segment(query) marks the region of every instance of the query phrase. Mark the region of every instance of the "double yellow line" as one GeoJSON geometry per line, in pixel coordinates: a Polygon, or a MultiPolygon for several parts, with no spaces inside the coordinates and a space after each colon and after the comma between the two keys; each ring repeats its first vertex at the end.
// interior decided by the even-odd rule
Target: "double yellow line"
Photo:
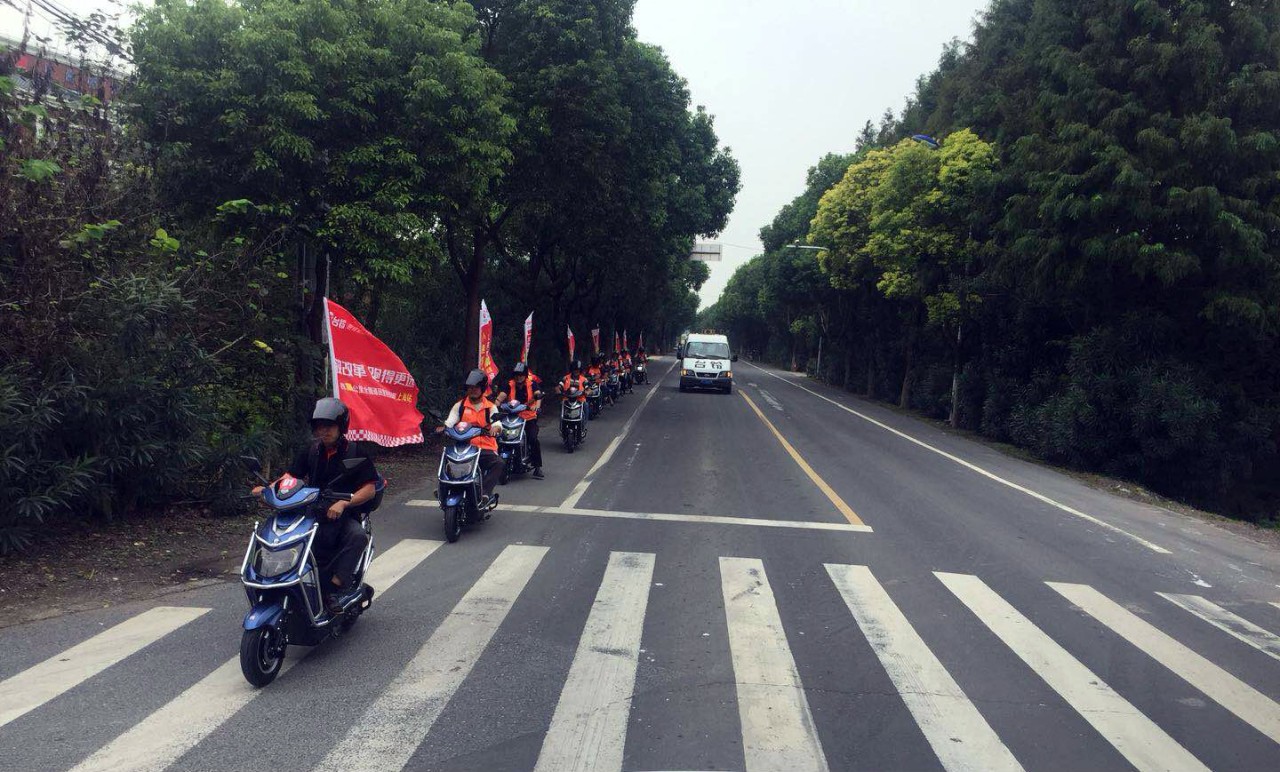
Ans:
{"type": "Polygon", "coordinates": [[[778,440],[787,452],[817,487],[832,503],[841,514],[853,525],[864,526],[866,525],[853,510],[814,470],[784,437],[750,397],[743,390],[739,389],[738,393],[744,398],[752,409],[778,440]]]}

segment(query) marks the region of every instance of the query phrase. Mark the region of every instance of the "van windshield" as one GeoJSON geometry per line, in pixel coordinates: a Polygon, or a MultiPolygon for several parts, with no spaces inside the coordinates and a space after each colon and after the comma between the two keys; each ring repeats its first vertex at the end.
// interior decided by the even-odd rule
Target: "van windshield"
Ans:
{"type": "Polygon", "coordinates": [[[720,342],[701,342],[691,341],[687,345],[685,356],[689,358],[714,359],[722,359],[726,360],[730,358],[730,352],[729,347],[726,343],[720,342]]]}

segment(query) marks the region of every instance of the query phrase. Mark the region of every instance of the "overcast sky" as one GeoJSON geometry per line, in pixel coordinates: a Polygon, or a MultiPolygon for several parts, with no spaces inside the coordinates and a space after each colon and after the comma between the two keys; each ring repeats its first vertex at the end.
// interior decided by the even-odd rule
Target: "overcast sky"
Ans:
{"type": "Polygon", "coordinates": [[[717,134],[732,150],[742,169],[742,189],[727,227],[719,240],[724,246],[724,261],[712,264],[711,278],[701,292],[704,306],[715,301],[736,267],[761,251],[758,232],[788,202],[803,190],[806,170],[827,152],[851,152],[857,132],[868,118],[877,122],[888,106],[899,112],[919,76],[933,69],[945,43],[955,37],[970,39],[973,20],[990,3],[982,0],[639,0],[634,23],[641,39],[661,46],[689,85],[694,103],[704,105],[716,118],[717,134]]]}
{"type": "MultiPolygon", "coordinates": [[[[712,264],[711,278],[701,293],[704,305],[714,302],[735,268],[760,251],[758,232],[782,206],[802,191],[806,171],[826,152],[851,152],[856,134],[867,119],[877,121],[887,106],[899,111],[919,76],[933,69],[945,43],[954,37],[969,39],[976,14],[989,4],[986,0],[638,0],[634,23],[641,39],[661,46],[689,85],[694,102],[714,113],[721,142],[731,147],[742,168],[743,187],[726,230],[718,240],[724,245],[724,261],[712,264]]],[[[17,38],[23,17],[5,3],[27,4],[25,0],[0,0],[0,33],[17,38]]],[[[103,0],[52,0],[57,5],[82,15],[98,8],[119,9],[103,0]]],[[[37,17],[33,22],[33,32],[49,35],[52,25],[37,17]]]]}

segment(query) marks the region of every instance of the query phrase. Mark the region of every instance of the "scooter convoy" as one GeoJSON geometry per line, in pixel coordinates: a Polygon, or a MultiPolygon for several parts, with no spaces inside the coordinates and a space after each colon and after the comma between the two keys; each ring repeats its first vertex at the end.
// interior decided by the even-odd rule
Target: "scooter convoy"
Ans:
{"type": "MultiPolygon", "coordinates": [[[[245,457],[246,467],[258,483],[252,491],[270,511],[267,519],[255,524],[241,567],[241,578],[250,608],[243,619],[240,655],[241,673],[255,688],[269,685],[281,671],[289,645],[315,646],[346,633],[371,606],[376,590],[364,580],[375,552],[370,514],[380,505],[387,482],[345,437],[350,414],[340,399],[319,399],[311,418],[314,442],[296,458],[288,471],[272,482],[264,478],[259,460],[245,457]]],[[[488,521],[500,500],[494,488],[528,472],[541,479],[541,452],[537,440],[537,419],[543,394],[522,364],[506,390],[498,393],[496,406],[487,396],[488,380],[479,370],[468,374],[465,393],[437,431],[447,440],[437,467],[437,492],[447,542],[457,542],[464,527],[488,521]]],[[[567,453],[572,453],[586,440],[586,424],[631,390],[637,375],[643,383],[643,354],[636,364],[628,357],[599,357],[584,375],[581,362],[573,361],[570,372],[556,387],[560,405],[560,435],[567,453]]]]}

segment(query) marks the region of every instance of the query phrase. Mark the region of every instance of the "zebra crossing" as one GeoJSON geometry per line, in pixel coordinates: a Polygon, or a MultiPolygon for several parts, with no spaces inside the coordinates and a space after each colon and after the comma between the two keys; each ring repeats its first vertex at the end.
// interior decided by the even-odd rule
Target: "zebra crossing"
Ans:
{"type": "MultiPolygon", "coordinates": [[[[372,700],[352,707],[353,719],[314,769],[391,770],[424,768],[415,756],[455,697],[473,685],[477,665],[507,621],[534,612],[520,602],[535,575],[556,571],[555,548],[513,543],[494,557],[407,661],[372,700]]],[[[850,665],[884,672],[940,767],[947,770],[1015,770],[1043,766],[1043,760],[1018,757],[1025,748],[1000,735],[985,703],[968,696],[962,685],[975,677],[950,671],[935,624],[924,631],[893,588],[866,565],[823,563],[820,582],[804,591],[825,594],[848,615],[848,630],[864,639],[876,658],[850,665]]],[[[534,770],[629,770],[628,740],[638,673],[647,666],[644,650],[645,621],[660,553],[610,551],[577,639],[557,701],[545,717],[534,770]]],[[[728,636],[724,653],[732,667],[743,767],[754,772],[844,769],[823,747],[839,737],[841,727],[811,710],[810,693],[819,684],[805,683],[793,647],[800,632],[788,629],[783,601],[763,559],[735,555],[718,557],[718,596],[728,636]]],[[[937,571],[927,577],[937,596],[958,605],[998,642],[990,655],[1015,658],[1136,770],[1190,770],[1210,768],[1176,729],[1143,712],[1123,684],[1109,685],[1076,642],[1059,641],[1022,608],[975,575],[937,571]]],[[[1274,671],[1252,683],[1214,663],[1212,653],[1182,642],[1135,609],[1083,584],[1044,582],[1061,607],[1162,668],[1272,743],[1280,767],[1280,705],[1264,691],[1277,682],[1274,671]]],[[[244,683],[234,658],[219,666],[74,766],[75,770],[156,770],[188,768],[186,756],[263,694],[244,683]]],[[[210,608],[162,606],[142,612],[0,682],[0,747],[9,724],[57,704],[88,682],[112,678],[113,668],[206,615],[210,608]]],[[[1280,656],[1276,609],[1263,602],[1234,612],[1203,596],[1155,592],[1151,606],[1188,613],[1210,638],[1231,646],[1246,645],[1265,669],[1280,656]]],[[[404,540],[376,558],[370,580],[383,594],[435,555],[440,542],[404,540]]],[[[225,769],[247,768],[250,758],[225,759],[225,769]]],[[[286,662],[291,669],[308,653],[302,648],[286,662]]],[[[377,612],[395,615],[394,595],[377,612]]]]}

